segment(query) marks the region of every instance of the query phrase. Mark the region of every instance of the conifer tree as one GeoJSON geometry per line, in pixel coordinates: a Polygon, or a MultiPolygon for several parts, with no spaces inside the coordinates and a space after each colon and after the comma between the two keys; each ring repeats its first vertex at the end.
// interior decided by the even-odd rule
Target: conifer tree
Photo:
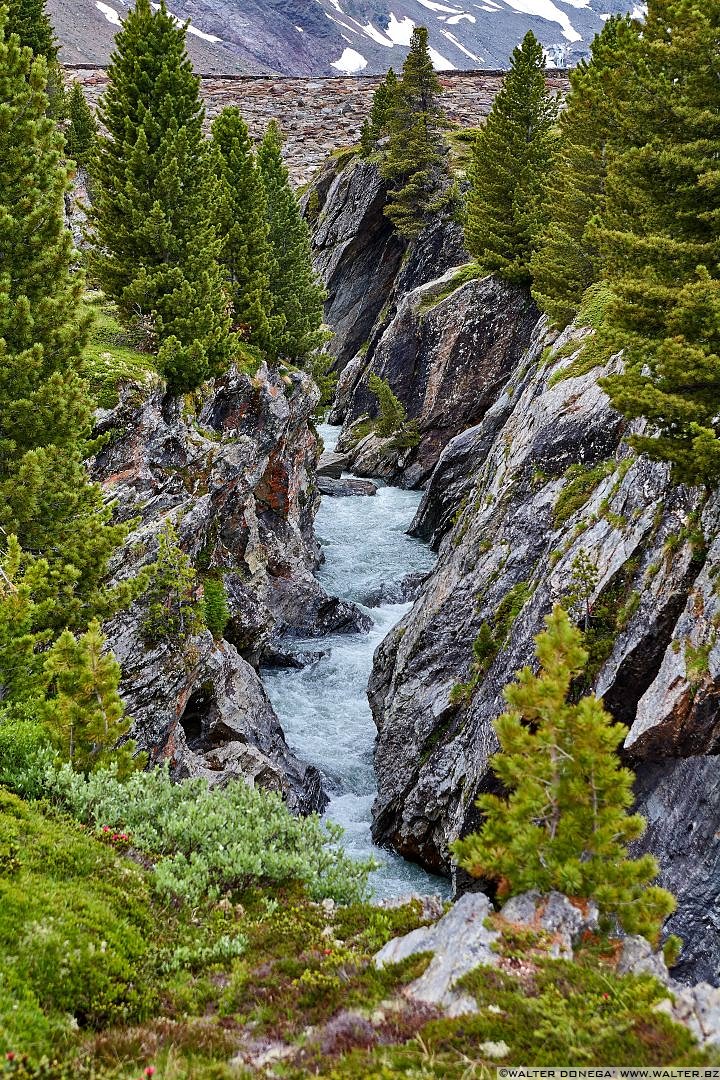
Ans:
{"type": "Polygon", "coordinates": [[[45,6],[45,0],[6,0],[7,16],[6,37],[17,33],[21,45],[31,49],[35,57],[44,57],[49,64],[57,59],[58,48],[52,25],[45,6]]]}
{"type": "Polygon", "coordinates": [[[370,122],[366,117],[362,122],[360,143],[361,153],[363,157],[369,157],[373,152],[375,148],[375,141],[373,138],[370,122]]]}
{"type": "Polygon", "coordinates": [[[121,778],[144,764],[144,757],[134,759],[135,745],[131,742],[118,747],[118,743],[129,731],[131,723],[118,692],[121,668],[112,655],[105,651],[105,643],[98,621],[93,621],[85,634],[77,638],[67,629],[58,638],[48,653],[44,666],[52,695],[44,702],[43,717],[52,739],[62,756],[77,771],[87,773],[114,764],[121,778]]]}
{"type": "Polygon", "coordinates": [[[181,549],[176,529],[171,523],[167,523],[159,536],[157,561],[152,565],[152,578],[145,600],[147,613],[143,626],[143,632],[148,642],[152,644],[165,639],[181,646],[188,637],[201,632],[205,627],[196,573],[189,558],[181,549]]]}
{"type": "Polygon", "coordinates": [[[97,196],[92,214],[97,246],[92,268],[105,291],[116,300],[125,322],[149,324],[159,347],[159,365],[174,390],[192,389],[210,376],[222,373],[235,351],[222,272],[217,260],[222,246],[216,232],[217,185],[202,130],[204,115],[198,84],[185,48],[185,32],[163,6],[154,11],[149,0],[137,0],[116,38],[116,49],[108,73],[109,83],[100,107],[100,118],[108,133],[99,139],[93,174],[97,196]]]}
{"type": "Polygon", "coordinates": [[[483,793],[477,802],[485,817],[481,831],[454,844],[454,854],[459,864],[472,874],[496,880],[500,897],[532,889],[561,891],[572,897],[595,899],[603,915],[617,919],[628,933],[641,933],[655,942],[663,920],[674,910],[674,899],[666,890],[651,884],[658,872],[657,861],[650,855],[629,859],[626,846],[641,835],[646,824],[642,816],[627,813],[633,802],[632,773],[620,765],[617,751],[626,729],[612,720],[596,697],[588,696],[575,703],[567,702],[571,684],[588,660],[581,636],[563,609],[558,606],[546,620],[546,631],[535,640],[540,672],[536,675],[526,667],[504,693],[511,710],[494,723],[501,751],[492,758],[492,768],[508,793],[505,797],[483,793]]]}
{"type": "Polygon", "coordinates": [[[83,278],[71,273],[72,241],[64,225],[63,202],[68,183],[62,136],[47,115],[47,62],[19,46],[16,36],[6,40],[0,27],[0,309],[0,529],[15,536],[27,554],[48,561],[48,592],[56,602],[45,612],[50,624],[58,626],[86,626],[93,613],[107,610],[113,599],[103,588],[108,558],[127,528],[108,524],[111,508],[104,506],[100,487],[89,482],[84,462],[91,452],[92,407],[79,371],[86,330],[78,314],[83,278]]]}
{"type": "Polygon", "coordinates": [[[604,326],[598,333],[606,346],[624,349],[625,372],[603,381],[615,407],[629,417],[645,417],[651,430],[630,440],[636,448],[671,464],[675,481],[712,484],[720,478],[720,192],[717,161],[720,138],[720,81],[717,76],[717,58],[720,47],[720,10],[716,4],[701,5],[691,0],[651,0],[631,76],[623,127],[627,145],[612,158],[608,174],[605,212],[596,236],[613,297],[604,326]]]}
{"type": "Polygon", "coordinates": [[[380,415],[377,429],[379,436],[388,437],[398,432],[403,426],[407,419],[406,409],[394,393],[387,380],[383,379],[375,373],[371,373],[368,382],[369,389],[377,399],[380,415]]]}
{"type": "Polygon", "coordinates": [[[270,258],[269,231],[265,190],[255,160],[247,127],[237,107],[227,107],[212,125],[212,141],[215,154],[215,168],[219,186],[218,203],[218,228],[222,241],[220,261],[227,275],[235,327],[245,339],[264,348],[270,348],[271,329],[270,258]]]}
{"type": "Polygon", "coordinates": [[[610,145],[621,140],[617,106],[626,86],[626,72],[630,56],[637,43],[637,24],[626,17],[615,16],[607,20],[602,31],[592,42],[590,61],[582,60],[570,73],[571,89],[559,118],[559,145],[545,187],[545,200],[549,221],[538,250],[532,258],[533,297],[558,327],[565,327],[576,317],[584,291],[600,279],[601,265],[597,244],[588,234],[588,224],[603,208],[610,145]]]}
{"type": "Polygon", "coordinates": [[[447,147],[444,137],[445,117],[440,102],[442,89],[432,63],[428,43],[428,30],[422,26],[413,31],[409,52],[404,64],[402,77],[394,94],[388,93],[388,118],[386,122],[389,135],[388,151],[381,167],[381,173],[389,188],[389,197],[385,212],[399,234],[410,239],[419,234],[426,224],[449,203],[451,186],[448,167],[447,147]]]}
{"type": "Polygon", "coordinates": [[[466,243],[468,250],[485,272],[498,274],[509,282],[525,285],[531,283],[530,260],[539,243],[545,223],[543,189],[554,150],[553,130],[557,115],[557,104],[546,89],[543,48],[529,30],[521,44],[513,51],[511,66],[502,89],[495,99],[486,123],[478,137],[469,174],[471,183],[467,206],[466,243]]]}
{"type": "Polygon", "coordinates": [[[309,229],[301,214],[297,198],[290,184],[288,171],[282,159],[282,141],[280,131],[275,121],[271,121],[258,151],[257,160],[266,195],[271,257],[270,268],[270,287],[273,316],[284,320],[284,327],[273,336],[273,354],[295,361],[301,360],[321,345],[327,336],[322,326],[325,293],[317,278],[312,265],[309,229]]]}
{"type": "Polygon", "coordinates": [[[375,143],[380,138],[388,133],[389,124],[392,113],[397,103],[398,80],[395,72],[391,67],[382,83],[379,84],[374,93],[369,121],[371,135],[375,143]]]}
{"type": "Polygon", "coordinates": [[[47,594],[48,563],[41,559],[30,559],[22,551],[16,537],[11,535],[0,566],[0,699],[4,703],[24,702],[42,695],[43,682],[41,649],[47,645],[51,635],[50,631],[38,629],[47,621],[43,606],[35,599],[42,594],[47,594]]]}
{"type": "Polygon", "coordinates": [[[66,134],[66,145],[68,156],[79,166],[85,169],[89,166],[96,143],[97,131],[97,125],[93,111],[88,105],[79,83],[74,82],[68,97],[68,114],[69,124],[66,134]]]}

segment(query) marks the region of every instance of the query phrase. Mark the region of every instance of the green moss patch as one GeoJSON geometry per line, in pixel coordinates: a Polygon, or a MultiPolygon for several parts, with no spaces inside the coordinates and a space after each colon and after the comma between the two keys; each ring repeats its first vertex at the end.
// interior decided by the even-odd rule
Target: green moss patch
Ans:
{"type": "Polygon", "coordinates": [[[83,357],[82,373],[89,383],[93,397],[101,408],[112,408],[117,404],[119,384],[127,381],[141,383],[153,378],[159,380],[154,356],[140,349],[134,336],[120,325],[114,304],[106,299],[102,293],[89,293],[86,298],[85,309],[92,317],[89,338],[83,357]]]}

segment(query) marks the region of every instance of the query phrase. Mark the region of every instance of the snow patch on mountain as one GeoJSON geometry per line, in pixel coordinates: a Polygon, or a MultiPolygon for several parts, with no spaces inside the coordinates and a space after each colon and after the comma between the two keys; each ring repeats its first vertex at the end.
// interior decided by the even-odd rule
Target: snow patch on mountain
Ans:
{"type": "Polygon", "coordinates": [[[331,66],[344,74],[350,75],[355,74],[367,67],[368,60],[353,48],[345,48],[339,60],[331,62],[331,66]]]}

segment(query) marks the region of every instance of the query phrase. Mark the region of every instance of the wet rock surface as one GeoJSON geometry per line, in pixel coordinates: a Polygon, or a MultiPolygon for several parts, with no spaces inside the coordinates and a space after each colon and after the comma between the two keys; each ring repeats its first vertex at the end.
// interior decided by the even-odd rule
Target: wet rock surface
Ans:
{"type": "MultiPolygon", "coordinates": [[[[519,668],[534,661],[533,639],[542,629],[544,616],[576,587],[578,559],[589,560],[594,569],[589,606],[605,612],[603,652],[592,675],[594,689],[629,730],[624,755],[638,773],[638,806],[651,823],[638,849],[658,856],[662,882],[678,895],[678,911],[667,926],[687,941],[678,970],[684,978],[720,982],[720,939],[718,935],[720,794],[713,781],[717,749],[716,569],[717,501],[696,490],[670,485],[666,467],[636,458],[624,445],[628,424],[612,410],[597,382],[603,368],[565,378],[559,372],[571,365],[587,331],[569,331],[553,345],[542,321],[534,328],[531,343],[482,421],[452,440],[439,459],[413,527],[439,550],[438,566],[421,587],[413,608],[377,649],[368,692],[378,731],[375,756],[379,793],[374,809],[374,838],[430,869],[450,873],[449,842],[478,826],[475,797],[496,784],[487,760],[498,747],[491,723],[503,710],[502,688],[519,668]],[[473,667],[472,643],[484,622],[492,630],[496,648],[482,672],[473,667]],[[475,681],[464,700],[450,699],[454,686],[475,681]]],[[[455,874],[459,892],[471,885],[463,875],[455,874]]],[[[615,357],[605,371],[616,369],[621,361],[615,357]]]]}
{"type": "Polygon", "coordinates": [[[370,481],[350,477],[342,479],[335,479],[319,476],[317,486],[321,494],[333,497],[360,496],[373,496],[377,494],[378,489],[377,485],[370,481]]]}
{"type": "Polygon", "coordinates": [[[116,504],[118,518],[135,522],[112,570],[119,580],[155,558],[160,532],[171,523],[197,571],[200,589],[206,574],[223,578],[230,616],[222,642],[205,633],[185,641],[145,642],[143,598],[106,626],[111,645],[123,667],[121,691],[134,722],[132,735],[154,760],[168,759],[177,778],[201,774],[218,783],[240,774],[255,783],[282,792],[294,809],[304,812],[322,807],[326,801],[318,771],[301,764],[286,746],[282,729],[253,667],[281,648],[282,638],[367,629],[370,620],[355,605],[328,595],[312,574],[321,556],[312,526],[319,501],[314,475],[319,446],[309,424],[319,394],[310,379],[299,373],[286,379],[262,366],[253,378],[233,370],[190,398],[169,397],[158,380],[126,387],[116,408],[99,413],[97,431],[108,438],[92,469],[116,504]]]}

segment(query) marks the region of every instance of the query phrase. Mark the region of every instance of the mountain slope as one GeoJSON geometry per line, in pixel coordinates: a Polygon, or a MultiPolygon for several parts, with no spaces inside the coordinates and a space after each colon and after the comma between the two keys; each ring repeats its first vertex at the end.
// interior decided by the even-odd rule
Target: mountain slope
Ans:
{"type": "MultiPolygon", "coordinates": [[[[610,14],[641,10],[632,0],[175,0],[170,9],[181,19],[192,19],[188,42],[198,70],[210,72],[276,72],[292,75],[370,74],[401,66],[414,26],[428,25],[435,64],[438,69],[506,68],[511,51],[530,28],[545,46],[549,64],[560,66],[576,63],[610,14]]],[[[106,63],[125,5],[121,0],[50,0],[48,5],[63,47],[63,59],[69,63],[106,63]]]]}

